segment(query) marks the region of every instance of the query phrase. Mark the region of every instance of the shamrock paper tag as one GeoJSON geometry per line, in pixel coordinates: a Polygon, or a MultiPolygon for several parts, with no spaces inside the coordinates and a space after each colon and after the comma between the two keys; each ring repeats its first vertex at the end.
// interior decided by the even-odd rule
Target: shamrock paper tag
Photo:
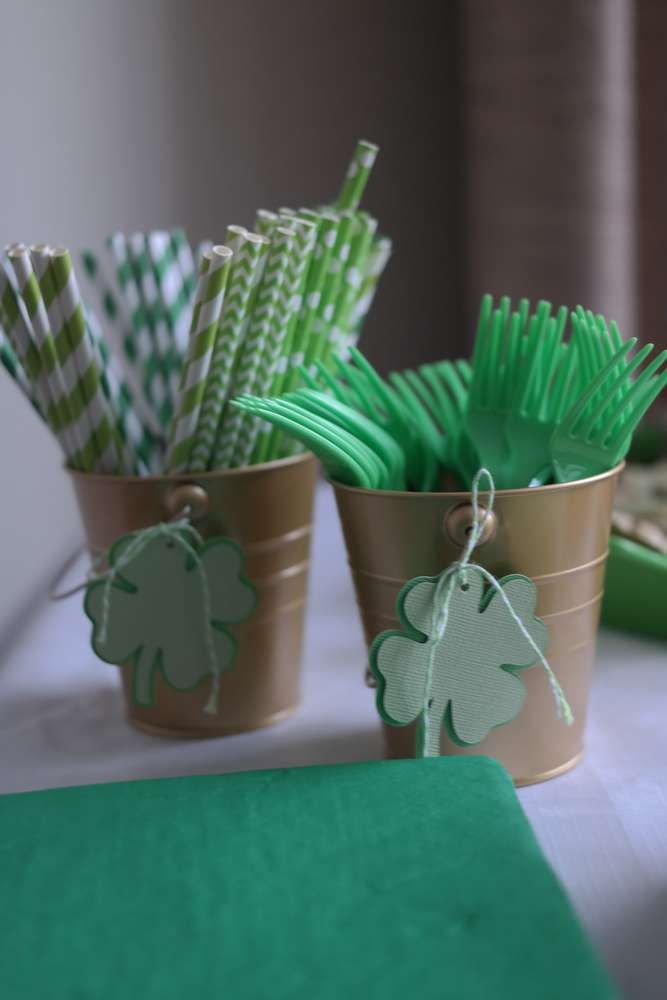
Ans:
{"type": "Polygon", "coordinates": [[[401,726],[419,720],[417,756],[439,756],[441,730],[443,723],[450,739],[462,746],[480,743],[493,728],[513,720],[522,708],[526,688],[513,671],[534,665],[547,646],[548,627],[534,615],[537,588],[529,578],[521,575],[507,575],[484,593],[483,570],[472,563],[464,570],[451,573],[445,577],[418,577],[405,584],[397,599],[397,613],[405,631],[386,631],[377,636],[370,650],[371,668],[378,681],[377,709],[387,723],[401,726]],[[497,588],[502,588],[506,601],[497,588]]]}
{"type": "Polygon", "coordinates": [[[220,672],[232,669],[238,644],[226,625],[243,621],[252,614],[256,601],[255,587],[243,576],[243,553],[237,544],[229,538],[217,537],[203,543],[198,533],[185,522],[175,525],[161,525],[119,538],[108,553],[109,572],[88,586],[83,608],[93,624],[92,647],[101,660],[118,665],[133,662],[133,697],[138,704],[152,705],[155,674],[159,671],[169,686],[181,691],[192,690],[206,675],[213,675],[217,707],[217,680],[220,672]]]}

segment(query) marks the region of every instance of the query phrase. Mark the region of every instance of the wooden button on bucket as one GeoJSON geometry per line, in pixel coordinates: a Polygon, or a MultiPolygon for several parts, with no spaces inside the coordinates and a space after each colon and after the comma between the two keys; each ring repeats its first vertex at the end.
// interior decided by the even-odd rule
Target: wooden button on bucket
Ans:
{"type": "MultiPolygon", "coordinates": [[[[444,530],[448,538],[457,546],[464,547],[468,541],[474,525],[474,509],[471,503],[463,503],[447,511],[444,517],[444,530]]],[[[494,511],[490,512],[483,507],[479,505],[478,512],[482,525],[480,536],[477,543],[477,548],[481,547],[495,536],[497,528],[497,519],[494,511]]]]}

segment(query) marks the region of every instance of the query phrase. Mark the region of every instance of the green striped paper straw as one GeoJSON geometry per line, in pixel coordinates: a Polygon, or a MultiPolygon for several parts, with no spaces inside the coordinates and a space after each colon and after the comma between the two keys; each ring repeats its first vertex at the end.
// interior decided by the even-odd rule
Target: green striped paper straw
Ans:
{"type": "Polygon", "coordinates": [[[181,389],[176,416],[174,421],[167,462],[168,471],[176,473],[190,470],[195,445],[197,441],[198,424],[214,349],[232,253],[228,247],[216,246],[202,258],[200,274],[195,294],[195,305],[192,316],[190,340],[181,382],[181,389]]]}
{"type": "MultiPolygon", "coordinates": [[[[294,247],[288,262],[286,274],[265,346],[264,354],[252,393],[260,396],[279,394],[287,371],[295,332],[300,318],[307,281],[313,263],[318,227],[312,219],[299,219],[294,228],[294,247]]],[[[274,428],[269,424],[262,424],[255,418],[251,426],[255,441],[252,462],[262,462],[267,457],[274,428]]]]}
{"type": "Polygon", "coordinates": [[[0,327],[0,363],[14,382],[36,411],[42,420],[46,422],[45,417],[40,408],[34,388],[27,376],[1,326],[0,327]]]}
{"type": "Polygon", "coordinates": [[[81,452],[85,442],[80,428],[75,420],[69,398],[72,386],[67,383],[67,373],[60,366],[54,332],[59,330],[61,324],[53,322],[53,302],[55,295],[50,278],[50,250],[45,244],[37,244],[32,250],[32,258],[27,248],[12,251],[9,255],[31,323],[34,339],[40,356],[49,394],[51,417],[49,421],[56,431],[68,464],[79,469],[81,452]],[[44,276],[49,268],[48,280],[44,276]]]}
{"type": "Polygon", "coordinates": [[[83,269],[95,291],[105,323],[105,327],[116,353],[123,359],[125,375],[131,391],[133,406],[142,425],[150,432],[151,440],[162,435],[162,427],[153,409],[145,395],[142,372],[139,365],[130,315],[123,294],[113,287],[113,281],[107,272],[106,261],[89,250],[84,250],[81,255],[83,269]]]}
{"type": "MultiPolygon", "coordinates": [[[[265,267],[254,303],[247,332],[240,349],[230,391],[230,398],[251,392],[257,379],[259,367],[265,361],[265,348],[284,282],[288,263],[293,252],[295,239],[294,232],[278,226],[273,232],[273,240],[269,249],[265,267]]],[[[255,440],[245,418],[250,415],[237,408],[227,407],[219,430],[221,459],[225,464],[234,467],[249,462],[255,440]]]]}
{"type": "Polygon", "coordinates": [[[379,149],[375,144],[361,139],[355,149],[343,184],[338,198],[336,207],[341,211],[346,210],[356,210],[360,202],[378,153],[379,149]]]}
{"type": "Polygon", "coordinates": [[[339,357],[345,360],[351,346],[355,346],[359,339],[363,322],[370,309],[377,291],[379,281],[391,256],[393,247],[391,239],[384,237],[379,237],[374,243],[369,254],[366,270],[360,288],[358,297],[351,311],[348,329],[340,331],[344,338],[339,357]]]}
{"type": "Polygon", "coordinates": [[[69,252],[64,248],[56,248],[52,253],[52,268],[55,290],[64,324],[63,329],[55,338],[63,343],[59,350],[59,359],[63,368],[72,359],[76,373],[76,384],[69,398],[75,420],[84,443],[81,455],[81,466],[84,470],[112,474],[128,471],[122,466],[117,435],[100,384],[100,373],[93,357],[88,337],[81,299],[69,252]]]}
{"type": "MultiPolygon", "coordinates": [[[[227,294],[224,303],[212,366],[206,390],[208,411],[212,416],[218,411],[207,467],[220,468],[223,462],[228,460],[227,445],[219,436],[224,409],[228,402],[232,383],[233,373],[244,334],[247,327],[248,309],[253,297],[258,275],[265,260],[268,247],[268,239],[258,234],[249,233],[241,227],[230,226],[227,230],[227,238],[239,244],[232,263],[227,294]]],[[[203,454],[204,443],[209,443],[210,429],[207,425],[199,454],[203,454]]]]}
{"type": "Polygon", "coordinates": [[[172,414],[179,390],[180,380],[180,366],[173,364],[173,340],[165,317],[149,251],[147,237],[142,233],[134,233],[128,238],[128,243],[132,267],[144,308],[153,343],[154,357],[167,387],[167,397],[172,414]]]}
{"type": "Polygon", "coordinates": [[[136,283],[127,241],[123,233],[114,233],[106,242],[114,260],[117,283],[125,299],[129,314],[137,362],[142,373],[142,391],[157,417],[160,426],[164,428],[170,423],[172,409],[169,399],[168,387],[156,353],[143,301],[136,283]]]}
{"type": "Polygon", "coordinates": [[[356,213],[356,229],[352,240],[350,252],[336,304],[333,319],[324,353],[321,360],[327,366],[332,355],[338,355],[345,347],[345,332],[349,329],[351,313],[360,292],[371,249],[377,229],[377,220],[365,212],[356,213]]]}
{"type": "Polygon", "coordinates": [[[14,274],[9,262],[2,258],[0,262],[0,299],[2,309],[4,332],[14,350],[19,363],[33,387],[34,395],[37,405],[46,422],[49,423],[49,394],[39,353],[33,339],[30,324],[23,301],[19,297],[14,274]]]}

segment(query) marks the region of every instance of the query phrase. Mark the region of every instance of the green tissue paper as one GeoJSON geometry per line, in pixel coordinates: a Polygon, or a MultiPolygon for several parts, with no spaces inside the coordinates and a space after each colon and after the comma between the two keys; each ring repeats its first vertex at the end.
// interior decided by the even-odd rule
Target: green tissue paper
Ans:
{"type": "Polygon", "coordinates": [[[5,796],[0,801],[0,876],[3,902],[0,926],[0,979],[6,1000],[172,1000],[222,998],[233,1000],[558,1000],[599,1000],[615,996],[536,842],[504,770],[487,758],[433,758],[111,784],[5,796]]]}

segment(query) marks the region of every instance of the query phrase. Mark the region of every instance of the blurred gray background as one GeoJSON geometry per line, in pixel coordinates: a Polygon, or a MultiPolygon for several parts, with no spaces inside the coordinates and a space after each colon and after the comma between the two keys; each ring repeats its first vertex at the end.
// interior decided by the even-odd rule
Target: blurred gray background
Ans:
{"type": "MultiPolygon", "coordinates": [[[[100,243],[109,232],[184,224],[192,238],[220,239],[228,222],[251,223],[256,208],[319,203],[336,193],[356,138],[374,139],[382,149],[364,202],[397,246],[366,329],[363,346],[381,370],[466,351],[481,291],[543,297],[572,306],[580,302],[617,319],[623,331],[658,340],[664,333],[661,287],[667,210],[660,213],[666,151],[664,47],[667,7],[658,0],[539,0],[468,0],[464,2],[377,0],[66,0],[0,1],[3,141],[0,162],[0,240],[64,243],[73,250],[100,243]]],[[[80,535],[74,506],[54,443],[1,372],[0,437],[3,525],[0,626],[17,614],[39,581],[43,586],[80,535]]]]}

